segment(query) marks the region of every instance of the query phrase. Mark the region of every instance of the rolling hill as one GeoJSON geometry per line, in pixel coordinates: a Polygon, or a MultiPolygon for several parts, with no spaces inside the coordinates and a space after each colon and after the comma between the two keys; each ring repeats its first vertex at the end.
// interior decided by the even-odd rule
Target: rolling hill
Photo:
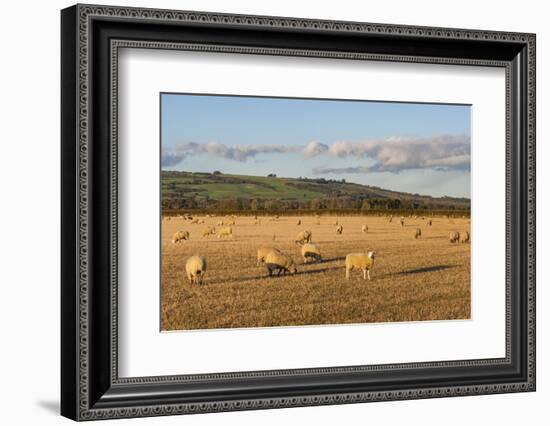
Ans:
{"type": "Polygon", "coordinates": [[[372,210],[408,210],[413,209],[470,211],[470,198],[437,197],[393,191],[382,188],[337,180],[296,178],[231,175],[219,173],[197,173],[174,171],[161,171],[162,205],[165,210],[210,209],[227,210],[312,210],[351,210],[355,209],[372,210]]]}

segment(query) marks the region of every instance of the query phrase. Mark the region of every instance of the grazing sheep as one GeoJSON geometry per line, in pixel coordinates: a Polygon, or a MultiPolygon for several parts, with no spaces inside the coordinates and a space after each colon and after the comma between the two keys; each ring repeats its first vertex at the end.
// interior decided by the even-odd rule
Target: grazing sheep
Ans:
{"type": "Polygon", "coordinates": [[[232,230],[232,228],[228,226],[223,228],[222,228],[218,234],[218,238],[231,237],[233,237],[232,230]]]}
{"type": "Polygon", "coordinates": [[[375,252],[371,251],[367,253],[354,253],[346,255],[345,263],[346,271],[345,275],[346,279],[349,279],[350,271],[354,269],[359,269],[363,271],[363,276],[364,280],[371,279],[370,274],[370,270],[373,268],[375,259],[375,252]]]}
{"type": "Polygon", "coordinates": [[[202,256],[196,255],[192,255],[187,261],[185,266],[187,277],[192,284],[196,283],[198,284],[202,284],[202,281],[207,268],[207,264],[206,259],[202,256]]]}
{"type": "Polygon", "coordinates": [[[208,237],[216,234],[216,228],[214,227],[208,227],[203,233],[203,237],[208,237]]]}
{"type": "Polygon", "coordinates": [[[274,271],[278,271],[278,275],[285,274],[288,272],[295,274],[297,271],[295,264],[291,257],[285,254],[278,251],[272,250],[267,254],[265,259],[265,263],[269,276],[273,275],[274,271]]]}
{"type": "Polygon", "coordinates": [[[368,231],[368,225],[364,224],[363,226],[362,224],[362,231],[363,233],[367,233],[368,231]]]}
{"type": "Polygon", "coordinates": [[[309,260],[315,261],[319,261],[321,260],[321,256],[320,251],[317,245],[309,243],[305,244],[301,247],[301,254],[305,263],[308,263],[309,260]]]}
{"type": "Polygon", "coordinates": [[[393,219],[393,215],[390,215],[389,219],[389,223],[392,223],[393,219]]]}
{"type": "Polygon", "coordinates": [[[470,241],[470,235],[468,231],[464,231],[464,232],[460,234],[460,242],[463,243],[469,243],[470,241]]]}
{"type": "Polygon", "coordinates": [[[458,243],[460,238],[460,236],[459,232],[455,231],[454,231],[450,233],[449,239],[450,243],[458,243]]]}
{"type": "Polygon", "coordinates": [[[338,225],[336,228],[336,233],[338,234],[342,234],[343,230],[343,226],[342,225],[338,225]]]}
{"type": "Polygon", "coordinates": [[[224,226],[224,221],[218,221],[217,224],[217,226],[224,226]]]}
{"type": "Polygon", "coordinates": [[[416,228],[414,236],[415,239],[419,239],[417,238],[421,237],[421,230],[420,228],[416,228]]]}
{"type": "Polygon", "coordinates": [[[190,224],[197,224],[199,223],[199,219],[197,218],[192,220],[191,220],[190,224]]]}
{"type": "Polygon", "coordinates": [[[312,235],[311,231],[307,230],[299,232],[295,240],[295,242],[302,245],[302,244],[309,243],[312,241],[312,235]]]}
{"type": "Polygon", "coordinates": [[[405,220],[403,216],[400,218],[400,223],[403,228],[404,224],[405,220]]]}
{"type": "Polygon", "coordinates": [[[301,225],[301,219],[298,219],[297,224],[297,226],[301,225]]]}
{"type": "Polygon", "coordinates": [[[189,232],[187,231],[177,231],[173,236],[171,242],[174,244],[178,243],[181,241],[185,240],[189,240],[189,232]]]}
{"type": "Polygon", "coordinates": [[[270,247],[259,247],[257,250],[257,265],[264,263],[267,256],[271,251],[281,252],[278,249],[270,247]]]}
{"type": "Polygon", "coordinates": [[[428,220],[428,224],[427,222],[428,226],[432,226],[432,220],[430,220],[432,219],[428,220]]]}

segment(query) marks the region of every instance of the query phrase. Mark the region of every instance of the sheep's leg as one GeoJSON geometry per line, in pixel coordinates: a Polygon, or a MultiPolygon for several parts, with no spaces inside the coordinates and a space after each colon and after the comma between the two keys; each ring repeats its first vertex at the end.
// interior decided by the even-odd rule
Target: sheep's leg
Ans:
{"type": "MultiPolygon", "coordinates": [[[[367,278],[367,274],[368,270],[366,269],[363,270],[363,275],[365,281],[367,278]]],[[[370,277],[369,278],[370,280],[370,277]]]]}
{"type": "Polygon", "coordinates": [[[368,281],[369,280],[371,280],[370,274],[370,270],[367,270],[368,281]]]}
{"type": "Polygon", "coordinates": [[[346,279],[348,279],[349,281],[350,276],[349,269],[346,268],[346,272],[345,275],[346,279]]]}

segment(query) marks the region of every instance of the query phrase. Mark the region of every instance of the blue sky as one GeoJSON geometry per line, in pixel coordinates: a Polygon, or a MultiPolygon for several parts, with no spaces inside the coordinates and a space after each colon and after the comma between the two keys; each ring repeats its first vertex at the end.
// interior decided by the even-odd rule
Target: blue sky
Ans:
{"type": "Polygon", "coordinates": [[[396,190],[438,196],[470,196],[470,106],[458,105],[354,101],[173,94],[161,94],[161,108],[162,169],[169,170],[202,171],[209,172],[217,170],[227,173],[265,176],[269,173],[291,177],[321,177],[351,181],[396,190]]]}

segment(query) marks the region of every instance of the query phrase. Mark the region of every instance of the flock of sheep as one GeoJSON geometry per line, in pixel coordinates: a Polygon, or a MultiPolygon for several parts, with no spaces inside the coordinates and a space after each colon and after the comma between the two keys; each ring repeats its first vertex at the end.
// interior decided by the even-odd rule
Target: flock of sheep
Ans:
{"type": "MultiPolygon", "coordinates": [[[[257,265],[266,265],[268,276],[297,273],[297,268],[291,256],[276,248],[264,246],[257,249],[257,265]]],[[[370,272],[373,268],[376,256],[374,251],[350,253],[345,256],[345,278],[350,279],[350,271],[355,270],[362,271],[364,280],[371,279],[370,272]]],[[[321,251],[318,245],[312,242],[312,231],[304,230],[298,233],[294,241],[301,246],[301,254],[304,264],[322,261],[321,251]]],[[[202,284],[207,267],[207,261],[204,256],[195,254],[187,259],[185,267],[187,278],[193,284],[202,284]]],[[[215,227],[208,227],[203,233],[203,237],[217,235],[218,238],[233,238],[233,228],[227,224],[235,225],[235,215],[229,222],[219,221],[217,226],[223,226],[217,232],[215,227]]],[[[468,231],[461,232],[453,231],[449,237],[450,243],[469,243],[470,235],[468,231]]],[[[173,236],[171,240],[173,244],[188,240],[190,236],[189,231],[178,231],[173,236]]],[[[204,223],[204,220],[194,219],[189,216],[178,216],[189,221],[193,224],[204,223]]],[[[335,221],[335,230],[338,235],[343,233],[343,225],[335,221]]],[[[416,240],[421,237],[421,228],[415,228],[413,236],[416,240]]],[[[361,228],[362,233],[368,233],[368,226],[364,223],[361,228]]],[[[399,223],[404,226],[405,218],[401,217],[399,223]]],[[[428,220],[427,225],[432,227],[432,220],[428,220]]],[[[259,224],[259,219],[255,216],[255,224],[259,224]]],[[[301,219],[297,219],[297,226],[301,225],[301,219]]],[[[389,223],[393,221],[393,216],[389,216],[389,223]]],[[[278,216],[271,218],[277,220],[278,216]]],[[[275,240],[275,234],[272,239],[275,240]]]]}

